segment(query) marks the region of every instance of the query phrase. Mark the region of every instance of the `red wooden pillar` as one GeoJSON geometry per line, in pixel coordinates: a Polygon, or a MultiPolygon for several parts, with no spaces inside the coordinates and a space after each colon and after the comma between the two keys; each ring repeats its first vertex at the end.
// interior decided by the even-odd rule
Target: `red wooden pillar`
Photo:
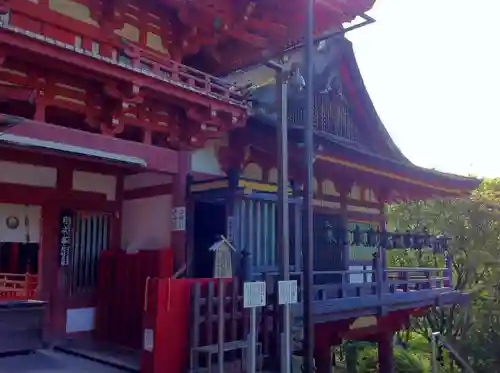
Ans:
{"type": "Polygon", "coordinates": [[[10,255],[9,272],[12,273],[18,273],[18,269],[19,265],[18,266],[19,260],[19,243],[15,242],[16,243],[11,243],[10,251],[10,255]]]}
{"type": "Polygon", "coordinates": [[[323,344],[315,346],[315,359],[316,369],[317,373],[332,373],[333,363],[332,354],[332,350],[330,345],[324,342],[323,344]]]}
{"type": "Polygon", "coordinates": [[[115,199],[116,201],[116,209],[111,216],[110,245],[110,250],[121,250],[122,222],[123,195],[124,193],[124,173],[119,173],[116,177],[117,182],[116,183],[115,199]]]}
{"type": "Polygon", "coordinates": [[[393,339],[393,332],[386,332],[378,336],[378,347],[379,369],[380,373],[394,373],[394,362],[393,339]]]}
{"type": "Polygon", "coordinates": [[[39,257],[39,281],[38,298],[48,303],[45,321],[44,336],[47,341],[53,341],[57,340],[65,329],[65,322],[66,318],[65,311],[65,304],[59,295],[59,247],[58,243],[59,231],[59,221],[60,207],[55,203],[47,203],[42,206],[41,217],[41,235],[39,257]]]}
{"type": "Polygon", "coordinates": [[[314,356],[317,373],[332,373],[334,361],[333,362],[332,346],[337,343],[341,343],[341,339],[335,333],[337,324],[333,323],[326,324],[319,324],[315,325],[315,343],[314,356]]]}
{"type": "MultiPolygon", "coordinates": [[[[186,215],[187,211],[186,207],[187,203],[186,197],[187,177],[191,169],[191,154],[186,151],[179,151],[179,162],[178,173],[174,176],[172,192],[172,209],[177,208],[183,208],[186,215]]],[[[176,270],[187,264],[186,261],[187,257],[186,253],[187,235],[186,230],[177,230],[172,227],[171,238],[171,246],[175,253],[175,257],[174,261],[176,270]]]]}
{"type": "Polygon", "coordinates": [[[59,340],[65,336],[66,324],[67,288],[67,268],[60,267],[59,249],[60,215],[63,207],[69,207],[61,205],[65,199],[64,196],[69,194],[72,189],[72,168],[69,166],[58,168],[57,183],[57,190],[62,199],[60,200],[51,200],[47,201],[42,205],[41,220],[40,261],[40,282],[39,298],[44,301],[48,302],[45,330],[45,339],[52,342],[59,340]]]}

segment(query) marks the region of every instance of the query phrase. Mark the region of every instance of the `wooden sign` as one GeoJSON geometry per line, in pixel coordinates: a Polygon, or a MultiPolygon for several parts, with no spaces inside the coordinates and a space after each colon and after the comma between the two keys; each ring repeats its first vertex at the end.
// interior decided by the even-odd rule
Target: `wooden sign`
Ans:
{"type": "Polygon", "coordinates": [[[266,282],[244,282],[244,308],[251,308],[264,307],[266,304],[266,282]]]}
{"type": "Polygon", "coordinates": [[[235,250],[229,241],[223,236],[221,236],[221,239],[212,245],[209,250],[215,253],[214,264],[214,278],[233,278],[232,263],[232,251],[235,250]]]}
{"type": "Polygon", "coordinates": [[[186,207],[180,206],[182,207],[178,207],[172,208],[172,231],[185,231],[186,229],[186,207]]]}
{"type": "Polygon", "coordinates": [[[61,210],[60,221],[59,249],[60,265],[62,267],[69,266],[70,260],[70,253],[73,242],[73,212],[69,210],[61,210]]]}
{"type": "Polygon", "coordinates": [[[229,242],[233,242],[234,240],[234,217],[232,216],[228,216],[227,219],[227,224],[226,231],[227,239],[229,242]]]}
{"type": "Polygon", "coordinates": [[[289,280],[285,281],[278,281],[278,302],[280,305],[289,304],[294,304],[298,303],[298,285],[296,280],[289,280]]]}

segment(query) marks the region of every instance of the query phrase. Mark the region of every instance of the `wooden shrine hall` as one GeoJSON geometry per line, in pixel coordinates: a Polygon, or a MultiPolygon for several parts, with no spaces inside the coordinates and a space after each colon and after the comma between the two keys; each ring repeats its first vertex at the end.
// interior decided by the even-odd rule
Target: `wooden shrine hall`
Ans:
{"type": "MultiPolygon", "coordinates": [[[[342,36],[320,44],[315,54],[314,134],[315,138],[314,189],[314,294],[313,311],[316,328],[316,363],[318,371],[327,372],[331,366],[331,347],[349,339],[378,341],[381,373],[393,370],[392,345],[394,333],[407,325],[410,317],[424,314],[429,307],[450,305],[463,302],[467,297],[453,289],[451,254],[449,250],[450,240],[443,236],[433,236],[426,232],[387,232],[386,227],[385,204],[433,198],[461,198],[479,185],[480,180],[437,172],[414,166],[397,148],[378,117],[364,85],[354,55],[351,43],[342,36]],[[390,267],[386,260],[387,251],[399,249],[418,250],[437,256],[441,265],[435,268],[412,268],[390,267]]],[[[242,279],[267,281],[269,294],[268,306],[261,314],[264,356],[275,356],[280,353],[272,343],[274,336],[264,336],[270,322],[279,331],[275,288],[279,273],[276,224],[277,215],[276,88],[271,70],[263,67],[229,76],[227,81],[240,82],[251,77],[257,88],[251,96],[253,114],[246,127],[231,131],[225,140],[212,143],[211,148],[194,152],[193,170],[206,173],[203,178],[195,174],[189,184],[192,226],[187,256],[193,258],[192,275],[205,278],[212,268],[213,254],[203,249],[213,237],[224,233],[239,251],[233,273],[242,279]]],[[[302,224],[303,144],[304,92],[290,85],[288,90],[290,241],[290,272],[300,285],[302,279],[302,224]]],[[[294,308],[294,323],[301,326],[302,306],[294,308]]],[[[300,54],[288,56],[289,67],[300,62],[300,54]]]]}
{"type": "MultiPolygon", "coordinates": [[[[228,350],[226,364],[243,362],[248,320],[242,305],[242,281],[266,280],[268,305],[259,315],[260,363],[274,369],[279,348],[275,289],[279,255],[276,242],[277,177],[275,73],[264,65],[264,58],[286,54],[283,61],[291,70],[302,63],[299,46],[305,29],[304,0],[249,1],[203,0],[193,2],[174,0],[0,0],[0,309],[9,309],[9,322],[0,322],[0,353],[28,323],[38,341],[22,342],[14,350],[32,349],[45,343],[104,362],[118,350],[131,351],[140,373],[196,372],[213,366],[214,345],[228,350]],[[209,250],[222,234],[231,244],[232,276],[219,281],[213,279],[215,250],[209,250]],[[32,306],[29,320],[17,318],[20,309],[32,306]],[[224,333],[214,333],[222,318],[229,325],[224,333]]],[[[364,85],[350,44],[343,36],[319,43],[314,53],[314,84],[315,95],[314,227],[314,314],[316,329],[316,363],[319,372],[326,372],[331,363],[328,350],[346,338],[378,341],[382,372],[392,372],[392,333],[404,327],[409,317],[436,305],[446,306],[461,302],[464,296],[454,290],[448,239],[425,232],[386,232],[385,204],[408,200],[466,196],[480,181],[418,168],[399,151],[378,117],[364,85]],[[426,250],[442,258],[440,268],[390,268],[385,261],[386,251],[401,248],[426,250]]],[[[290,270],[301,285],[304,91],[290,83],[287,96],[290,182],[290,270]]],[[[372,8],[374,0],[328,0],[315,3],[315,36],[333,32],[372,8]]],[[[295,337],[300,341],[302,315],[299,306],[293,309],[295,337]]]]}

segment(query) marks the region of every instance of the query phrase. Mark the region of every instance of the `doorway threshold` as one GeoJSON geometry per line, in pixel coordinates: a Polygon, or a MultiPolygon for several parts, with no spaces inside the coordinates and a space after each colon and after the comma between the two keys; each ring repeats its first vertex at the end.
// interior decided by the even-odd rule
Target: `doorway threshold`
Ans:
{"type": "Polygon", "coordinates": [[[136,373],[140,373],[140,351],[90,340],[69,340],[61,344],[54,346],[54,350],[67,354],[82,358],[118,369],[125,372],[136,373]]]}

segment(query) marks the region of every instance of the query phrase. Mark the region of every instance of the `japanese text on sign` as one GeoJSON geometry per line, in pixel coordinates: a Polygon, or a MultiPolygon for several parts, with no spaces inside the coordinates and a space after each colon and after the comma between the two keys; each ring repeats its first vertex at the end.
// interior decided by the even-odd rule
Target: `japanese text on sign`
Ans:
{"type": "Polygon", "coordinates": [[[265,306],[266,302],[266,282],[244,282],[244,308],[252,308],[261,307],[265,306]]]}
{"type": "Polygon", "coordinates": [[[70,250],[72,242],[72,218],[70,214],[63,214],[61,218],[60,245],[60,265],[64,267],[69,265],[69,260],[70,250]]]}
{"type": "Polygon", "coordinates": [[[186,229],[186,208],[184,207],[176,207],[172,209],[172,231],[185,231],[186,229]]]}
{"type": "Polygon", "coordinates": [[[298,286],[296,280],[290,280],[286,281],[278,281],[278,303],[282,305],[285,304],[294,304],[298,302],[298,286]]]}

